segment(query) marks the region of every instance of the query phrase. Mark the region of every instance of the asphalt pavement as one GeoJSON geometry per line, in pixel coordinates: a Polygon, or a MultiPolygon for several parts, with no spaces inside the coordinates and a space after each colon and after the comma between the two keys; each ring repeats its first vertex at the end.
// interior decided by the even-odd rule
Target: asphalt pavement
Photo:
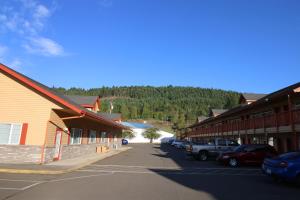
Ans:
{"type": "Polygon", "coordinates": [[[184,152],[168,145],[148,144],[137,144],[135,145],[130,145],[134,148],[120,154],[102,160],[70,173],[55,175],[6,174],[0,172],[0,199],[23,200],[32,200],[36,199],[55,200],[61,199],[74,200],[78,199],[135,200],[155,200],[159,199],[182,200],[197,199],[210,200],[214,199],[219,200],[245,200],[249,199],[254,200],[299,199],[300,195],[300,188],[291,184],[273,182],[272,180],[262,174],[260,168],[254,167],[245,167],[234,169],[224,166],[218,164],[214,161],[200,162],[186,156],[184,152]]]}

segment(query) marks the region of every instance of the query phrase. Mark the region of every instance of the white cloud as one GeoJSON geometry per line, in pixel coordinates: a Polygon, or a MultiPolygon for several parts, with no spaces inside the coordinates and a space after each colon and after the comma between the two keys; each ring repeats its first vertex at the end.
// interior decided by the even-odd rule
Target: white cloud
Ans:
{"type": "Polygon", "coordinates": [[[41,37],[38,37],[34,38],[30,38],[28,43],[27,43],[23,45],[24,47],[29,53],[38,54],[46,56],[61,56],[65,55],[63,48],[63,47],[54,41],[48,38],[41,37]]]}
{"type": "Polygon", "coordinates": [[[50,16],[50,12],[47,7],[46,7],[43,5],[38,5],[35,10],[36,10],[34,14],[35,18],[42,18],[50,16]]]}
{"type": "Polygon", "coordinates": [[[15,4],[12,4],[10,0],[7,0],[0,8],[0,30],[16,34],[20,40],[20,42],[25,49],[30,53],[46,56],[58,56],[65,55],[63,47],[59,44],[53,40],[43,36],[42,35],[43,32],[47,23],[48,18],[52,15],[54,8],[49,8],[45,5],[41,4],[38,0],[15,0],[15,4]]]}
{"type": "Polygon", "coordinates": [[[8,63],[8,66],[15,69],[20,69],[22,64],[22,63],[18,58],[14,58],[11,62],[8,63]]]}

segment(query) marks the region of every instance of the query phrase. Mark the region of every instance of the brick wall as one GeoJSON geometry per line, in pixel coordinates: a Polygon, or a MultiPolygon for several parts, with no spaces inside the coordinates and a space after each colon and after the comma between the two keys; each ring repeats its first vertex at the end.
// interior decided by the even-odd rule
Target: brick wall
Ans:
{"type": "Polygon", "coordinates": [[[46,147],[44,150],[44,163],[52,162],[54,157],[55,149],[54,147],[46,147]]]}
{"type": "MultiPolygon", "coordinates": [[[[101,143],[97,144],[89,144],[71,145],[63,145],[62,149],[61,150],[61,158],[62,160],[65,159],[73,158],[91,154],[96,153],[96,147],[99,146],[107,146],[107,143],[101,143]]],[[[114,149],[114,147],[119,148],[121,147],[121,141],[119,138],[118,141],[112,142],[108,145],[110,149],[114,149]]]]}
{"type": "MultiPolygon", "coordinates": [[[[24,145],[0,145],[0,163],[40,163],[41,159],[42,146],[24,145]]],[[[107,142],[103,143],[90,144],[70,145],[63,145],[61,151],[61,160],[66,159],[78,157],[86,155],[95,154],[96,152],[96,147],[103,145],[107,146],[108,145],[110,149],[121,148],[121,140],[119,137],[116,141],[112,141],[108,144],[107,142]]],[[[53,160],[55,149],[54,147],[46,147],[44,150],[44,163],[52,162],[53,160]]]]}
{"type": "Polygon", "coordinates": [[[0,162],[3,163],[39,163],[41,158],[41,146],[23,145],[0,145],[0,162]]]}
{"type": "Polygon", "coordinates": [[[90,155],[88,154],[96,153],[96,147],[101,145],[99,144],[81,144],[79,145],[63,145],[62,149],[61,150],[61,159],[66,159],[73,158],[85,155],[90,155]]]}

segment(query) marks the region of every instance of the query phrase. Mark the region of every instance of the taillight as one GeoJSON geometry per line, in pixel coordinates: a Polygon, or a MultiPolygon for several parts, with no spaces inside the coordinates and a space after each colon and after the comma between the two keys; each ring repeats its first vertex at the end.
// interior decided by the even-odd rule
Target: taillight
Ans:
{"type": "Polygon", "coordinates": [[[280,162],[279,166],[283,168],[284,168],[288,167],[288,163],[284,161],[280,162]]]}

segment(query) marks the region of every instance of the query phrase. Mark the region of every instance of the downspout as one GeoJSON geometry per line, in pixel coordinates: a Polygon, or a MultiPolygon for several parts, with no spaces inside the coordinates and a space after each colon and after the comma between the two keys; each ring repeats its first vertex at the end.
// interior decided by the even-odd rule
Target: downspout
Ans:
{"type": "Polygon", "coordinates": [[[44,162],[44,155],[46,142],[48,133],[48,131],[50,120],[48,120],[46,126],[46,132],[45,130],[46,134],[45,132],[44,144],[42,145],[41,156],[40,163],[38,164],[43,164],[44,162]]]}

